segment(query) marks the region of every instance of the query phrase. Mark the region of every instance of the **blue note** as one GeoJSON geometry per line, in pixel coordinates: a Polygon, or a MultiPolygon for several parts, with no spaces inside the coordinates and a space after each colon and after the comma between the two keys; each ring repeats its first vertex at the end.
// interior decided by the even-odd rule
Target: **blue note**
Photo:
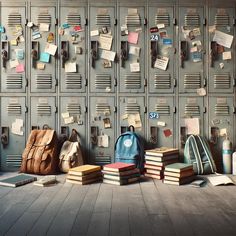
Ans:
{"type": "Polygon", "coordinates": [[[51,54],[47,53],[44,52],[40,54],[40,61],[42,62],[49,63],[50,59],[50,55],[51,54]]]}
{"type": "Polygon", "coordinates": [[[5,28],[2,26],[0,26],[0,31],[1,33],[5,33],[5,28]]]}
{"type": "Polygon", "coordinates": [[[24,58],[24,50],[22,49],[16,49],[16,58],[19,60],[23,60],[24,58]]]}
{"type": "Polygon", "coordinates": [[[172,45],[172,39],[167,38],[163,38],[163,44],[166,45],[172,45]]]}

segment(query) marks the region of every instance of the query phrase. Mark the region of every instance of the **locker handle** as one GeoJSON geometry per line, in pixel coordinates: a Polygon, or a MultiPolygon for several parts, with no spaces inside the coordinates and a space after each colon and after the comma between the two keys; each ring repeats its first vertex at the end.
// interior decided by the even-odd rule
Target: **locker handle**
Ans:
{"type": "Polygon", "coordinates": [[[9,45],[8,41],[2,41],[1,48],[2,46],[2,64],[3,68],[6,68],[6,64],[9,58],[9,45]]]}
{"type": "Polygon", "coordinates": [[[90,137],[90,141],[92,144],[93,145],[97,145],[98,140],[97,136],[98,138],[98,127],[96,126],[91,126],[90,130],[91,136],[90,137]]]}
{"type": "Polygon", "coordinates": [[[95,68],[95,61],[98,60],[98,41],[91,41],[91,56],[92,64],[92,68],[95,68]]]}
{"type": "Polygon", "coordinates": [[[4,148],[5,147],[8,145],[9,141],[9,127],[2,127],[1,130],[1,142],[4,148]]]}
{"type": "Polygon", "coordinates": [[[177,111],[176,107],[173,107],[173,113],[176,113],[177,111]]]}
{"type": "Polygon", "coordinates": [[[121,52],[120,56],[121,60],[121,67],[125,68],[125,61],[128,60],[128,42],[126,41],[121,41],[121,52]]]}
{"type": "Polygon", "coordinates": [[[177,80],[175,79],[173,79],[173,86],[176,87],[177,85],[177,80]]]}
{"type": "Polygon", "coordinates": [[[177,21],[176,18],[173,18],[173,25],[177,25],[177,21]]]}
{"type": "Polygon", "coordinates": [[[213,41],[211,41],[211,43],[210,48],[211,46],[210,55],[210,67],[214,67],[214,61],[216,61],[218,57],[218,55],[217,42],[213,41]]]}
{"type": "Polygon", "coordinates": [[[144,24],[146,27],[148,20],[147,22],[147,18],[144,18],[144,24]]]}
{"type": "Polygon", "coordinates": [[[65,68],[65,64],[66,62],[69,58],[69,42],[67,41],[61,41],[61,67],[64,68],[65,68]]]}
{"type": "Polygon", "coordinates": [[[188,42],[186,41],[181,41],[180,44],[180,67],[183,68],[184,68],[184,60],[185,62],[188,58],[188,42]]]}
{"type": "Polygon", "coordinates": [[[35,41],[32,41],[31,49],[32,51],[31,50],[32,62],[32,67],[35,68],[37,67],[36,63],[37,63],[38,58],[39,60],[39,42],[35,41]]]}
{"type": "Polygon", "coordinates": [[[88,25],[88,21],[87,17],[84,21],[84,25],[87,26],[88,25]]]}
{"type": "Polygon", "coordinates": [[[24,86],[28,87],[28,79],[26,77],[25,81],[26,79],[26,85],[24,86]]]}
{"type": "Polygon", "coordinates": [[[158,42],[156,41],[151,41],[151,68],[154,68],[155,63],[157,58],[158,52],[158,42]]]}
{"type": "Polygon", "coordinates": [[[236,84],[236,78],[234,78],[233,81],[233,85],[235,88],[236,84]]]}
{"type": "Polygon", "coordinates": [[[236,108],[234,106],[233,108],[233,112],[235,115],[236,111],[236,108]]]}
{"type": "Polygon", "coordinates": [[[203,81],[203,86],[206,87],[207,83],[207,81],[205,77],[203,81]]]}
{"type": "Polygon", "coordinates": [[[150,136],[149,140],[151,144],[157,144],[158,131],[158,127],[154,126],[151,126],[150,129],[150,136]]]}
{"type": "Polygon", "coordinates": [[[117,84],[117,78],[114,78],[114,85],[116,88],[117,84]]]}
{"type": "Polygon", "coordinates": [[[55,85],[57,88],[58,84],[58,80],[59,79],[55,78],[55,85]]]}
{"type": "Polygon", "coordinates": [[[115,27],[116,26],[118,21],[117,20],[115,17],[114,22],[115,27]]]}

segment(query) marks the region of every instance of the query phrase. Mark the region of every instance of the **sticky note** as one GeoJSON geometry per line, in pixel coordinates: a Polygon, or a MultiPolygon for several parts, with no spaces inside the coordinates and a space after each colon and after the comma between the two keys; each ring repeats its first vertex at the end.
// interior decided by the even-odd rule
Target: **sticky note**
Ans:
{"type": "Polygon", "coordinates": [[[39,31],[46,32],[50,31],[49,30],[49,26],[51,25],[44,23],[40,23],[39,27],[39,31]]]}
{"type": "Polygon", "coordinates": [[[128,35],[128,42],[133,44],[137,44],[138,40],[139,34],[138,32],[129,32],[128,35]]]}
{"type": "Polygon", "coordinates": [[[24,64],[20,64],[16,66],[16,71],[17,73],[21,73],[24,72],[24,64]]]}
{"type": "Polygon", "coordinates": [[[163,38],[163,44],[166,45],[172,45],[172,39],[167,38],[163,38]]]}
{"type": "Polygon", "coordinates": [[[45,50],[44,52],[54,56],[57,50],[57,45],[52,44],[48,43],[46,43],[45,50]]]}
{"type": "Polygon", "coordinates": [[[77,72],[76,66],[76,62],[69,62],[65,63],[65,72],[68,72],[66,73],[71,72],[73,72],[71,73],[76,72],[77,72]]]}
{"type": "Polygon", "coordinates": [[[9,65],[10,63],[10,68],[16,68],[19,64],[18,60],[17,59],[15,60],[10,60],[9,65]]]}
{"type": "Polygon", "coordinates": [[[2,26],[0,26],[0,31],[1,33],[5,33],[5,28],[2,26]]]}
{"type": "Polygon", "coordinates": [[[19,60],[23,60],[24,58],[24,50],[22,49],[15,49],[16,54],[16,58],[19,60]]]}
{"type": "Polygon", "coordinates": [[[45,68],[45,64],[40,62],[38,62],[36,66],[36,68],[40,70],[44,70],[45,68]]]}
{"type": "Polygon", "coordinates": [[[172,136],[172,131],[170,129],[166,129],[164,130],[163,131],[163,132],[165,136],[165,137],[169,137],[172,136]]]}
{"type": "Polygon", "coordinates": [[[232,58],[231,53],[231,51],[226,51],[228,52],[223,52],[222,55],[222,59],[225,60],[230,60],[232,58]]]}
{"type": "Polygon", "coordinates": [[[50,59],[50,54],[48,53],[44,52],[40,54],[40,61],[42,62],[49,63],[50,59]]]}
{"type": "Polygon", "coordinates": [[[74,26],[74,31],[81,31],[81,26],[74,26]]]}
{"type": "Polygon", "coordinates": [[[17,46],[18,44],[17,40],[13,39],[15,40],[11,40],[10,43],[12,46],[17,46]]]}

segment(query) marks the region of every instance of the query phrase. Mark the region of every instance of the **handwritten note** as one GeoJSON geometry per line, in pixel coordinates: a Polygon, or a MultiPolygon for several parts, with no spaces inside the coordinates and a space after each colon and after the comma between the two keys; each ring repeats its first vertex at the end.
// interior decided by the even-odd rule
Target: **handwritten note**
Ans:
{"type": "Polygon", "coordinates": [[[114,61],[116,53],[116,52],[104,50],[103,49],[100,57],[103,59],[110,61],[114,61]]]}
{"type": "Polygon", "coordinates": [[[215,41],[219,44],[227,48],[231,48],[232,43],[233,39],[233,36],[222,32],[217,30],[215,30],[215,34],[213,38],[213,41],[215,41]]]}
{"type": "Polygon", "coordinates": [[[50,31],[49,30],[49,26],[51,25],[44,23],[40,23],[39,27],[39,31],[46,32],[50,31]]]}
{"type": "Polygon", "coordinates": [[[156,63],[155,61],[154,67],[162,70],[166,70],[167,69],[168,61],[169,63],[169,58],[167,57],[159,57],[158,59],[157,57],[156,63]]]}
{"type": "Polygon", "coordinates": [[[198,135],[200,134],[199,123],[199,118],[188,118],[184,119],[186,130],[187,128],[187,134],[191,134],[198,135]]]}
{"type": "Polygon", "coordinates": [[[140,53],[140,47],[130,46],[129,50],[129,54],[135,55],[135,56],[139,57],[140,53]]]}
{"type": "Polygon", "coordinates": [[[104,147],[105,148],[109,147],[109,136],[105,134],[103,135],[98,136],[98,146],[100,147],[104,147]]]}
{"type": "Polygon", "coordinates": [[[140,72],[140,63],[131,63],[130,66],[130,71],[133,72],[140,72]]]}
{"type": "Polygon", "coordinates": [[[14,60],[10,60],[10,64],[9,62],[10,65],[10,68],[15,68],[19,65],[19,61],[16,59],[14,60]]]}
{"type": "Polygon", "coordinates": [[[230,60],[232,58],[231,53],[231,51],[226,51],[228,52],[223,52],[222,55],[222,59],[225,60],[230,60]]]}
{"type": "Polygon", "coordinates": [[[133,44],[137,44],[139,36],[139,33],[137,32],[129,32],[128,35],[128,42],[133,44]]]}
{"type": "Polygon", "coordinates": [[[65,63],[65,72],[69,73],[73,72],[77,72],[76,66],[76,62],[69,62],[65,63]]]}
{"type": "Polygon", "coordinates": [[[50,59],[50,54],[48,53],[44,52],[40,54],[40,61],[42,62],[49,63],[50,59]]]}
{"type": "Polygon", "coordinates": [[[16,71],[17,73],[21,73],[25,71],[24,68],[24,64],[20,64],[16,66],[16,71]]]}
{"type": "Polygon", "coordinates": [[[22,130],[23,126],[23,120],[21,119],[16,119],[15,122],[12,123],[11,132],[14,134],[18,135],[23,136],[23,134],[24,134],[22,130]]]}
{"type": "Polygon", "coordinates": [[[99,34],[99,30],[92,30],[94,31],[90,31],[90,35],[91,37],[96,36],[100,35],[99,34]]]}
{"type": "Polygon", "coordinates": [[[140,114],[138,113],[136,114],[129,114],[128,117],[128,124],[134,126],[134,128],[142,128],[142,124],[140,114]]]}
{"type": "Polygon", "coordinates": [[[57,45],[52,44],[48,43],[46,43],[45,49],[44,53],[45,52],[53,56],[54,56],[57,50],[57,45]]]}
{"type": "Polygon", "coordinates": [[[99,38],[99,47],[106,50],[111,50],[112,42],[113,38],[112,35],[105,34],[101,34],[99,38]]]}

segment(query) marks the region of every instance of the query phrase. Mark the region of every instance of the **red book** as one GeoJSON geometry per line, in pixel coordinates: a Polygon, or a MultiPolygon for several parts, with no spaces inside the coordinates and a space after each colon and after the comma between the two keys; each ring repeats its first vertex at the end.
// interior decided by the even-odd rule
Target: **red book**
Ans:
{"type": "Polygon", "coordinates": [[[108,164],[104,166],[103,165],[103,170],[107,171],[120,172],[130,170],[135,168],[135,164],[131,164],[119,162],[115,162],[117,163],[108,164]]]}

